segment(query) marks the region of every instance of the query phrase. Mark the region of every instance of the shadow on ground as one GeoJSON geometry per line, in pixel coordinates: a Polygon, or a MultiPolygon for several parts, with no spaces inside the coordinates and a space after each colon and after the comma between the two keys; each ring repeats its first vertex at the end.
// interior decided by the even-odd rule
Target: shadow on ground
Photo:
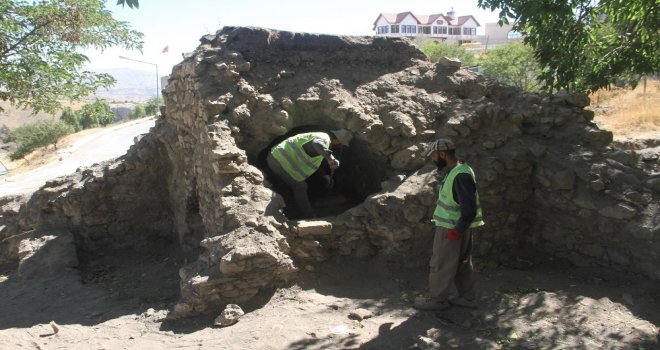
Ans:
{"type": "Polygon", "coordinates": [[[78,253],[80,264],[79,269],[69,268],[64,272],[49,276],[41,276],[33,278],[21,278],[15,271],[7,272],[8,278],[0,283],[0,329],[29,327],[54,321],[59,325],[74,324],[92,326],[124,315],[141,314],[150,309],[162,310],[170,307],[179,299],[179,285],[178,269],[185,261],[184,255],[172,247],[157,242],[150,249],[140,250],[117,250],[89,253],[78,253]]]}
{"type": "MultiPolygon", "coordinates": [[[[657,326],[660,315],[660,287],[657,282],[600,268],[578,268],[546,257],[536,262],[518,259],[501,266],[487,265],[478,268],[479,308],[475,310],[455,307],[440,313],[415,311],[410,304],[426,287],[426,267],[399,269],[377,258],[369,261],[339,260],[325,263],[312,272],[302,272],[294,284],[262,292],[252,302],[240,305],[247,313],[235,326],[214,329],[213,321],[217,313],[176,320],[149,318],[152,325],[143,330],[150,341],[171,345],[214,344],[230,347],[288,349],[404,349],[423,343],[429,346],[472,349],[603,348],[653,349],[659,346],[657,326]],[[352,312],[364,309],[371,314],[362,319],[351,317],[352,312]]],[[[123,333],[108,321],[127,315],[137,315],[126,327],[141,325],[142,316],[170,308],[178,299],[178,267],[186,261],[172,251],[154,249],[147,252],[106,252],[104,256],[82,257],[82,268],[53,278],[22,280],[15,276],[0,282],[0,329],[10,332],[54,321],[61,325],[83,325],[91,335],[97,327],[106,331],[108,340],[119,339],[123,333]]]]}

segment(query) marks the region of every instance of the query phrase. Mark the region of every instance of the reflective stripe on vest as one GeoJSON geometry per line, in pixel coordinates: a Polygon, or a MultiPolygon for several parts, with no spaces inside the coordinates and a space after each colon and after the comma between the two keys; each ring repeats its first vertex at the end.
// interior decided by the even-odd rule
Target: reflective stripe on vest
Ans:
{"type": "Polygon", "coordinates": [[[311,157],[303,150],[303,145],[315,139],[322,139],[327,149],[330,145],[330,137],[325,133],[315,132],[313,133],[303,133],[288,138],[272,148],[271,153],[286,172],[296,181],[303,181],[315,172],[320,166],[323,159],[322,155],[311,157]]]}
{"type": "MultiPolygon", "coordinates": [[[[462,172],[470,175],[476,183],[474,172],[468,165],[463,163],[457,165],[450,171],[440,189],[436,208],[433,215],[433,221],[435,225],[451,229],[455,228],[461,215],[460,210],[460,205],[454,200],[453,191],[453,186],[455,177],[462,172]]],[[[477,210],[476,215],[469,227],[472,228],[484,225],[478,192],[475,193],[477,210]]]]}

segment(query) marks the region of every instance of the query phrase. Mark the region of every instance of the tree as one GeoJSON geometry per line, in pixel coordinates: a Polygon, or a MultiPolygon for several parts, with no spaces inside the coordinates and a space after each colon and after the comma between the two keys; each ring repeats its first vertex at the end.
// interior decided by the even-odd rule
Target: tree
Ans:
{"type": "Polygon", "coordinates": [[[525,43],[529,44],[535,51],[535,55],[543,69],[540,77],[547,89],[564,89],[577,92],[594,91],[600,88],[607,87],[623,75],[640,75],[660,72],[660,3],[656,0],[573,0],[569,1],[543,0],[528,1],[520,0],[478,0],[479,7],[492,10],[500,9],[500,23],[508,23],[509,18],[515,19],[514,30],[523,34],[525,43]],[[602,28],[608,25],[612,27],[611,33],[602,28]]]}
{"type": "Polygon", "coordinates": [[[137,0],[118,0],[117,5],[120,5],[124,6],[125,4],[129,6],[131,8],[139,8],[139,1],[137,0]]]}
{"type": "Polygon", "coordinates": [[[469,66],[474,65],[475,61],[476,61],[474,55],[458,45],[454,44],[439,43],[432,40],[426,40],[421,46],[421,50],[431,61],[436,62],[442,57],[444,56],[452,58],[459,58],[464,66],[469,66]]]}
{"type": "Polygon", "coordinates": [[[95,102],[83,106],[80,111],[80,120],[84,130],[85,129],[101,126],[105,126],[113,122],[116,118],[109,105],[105,101],[97,99],[95,102]]]}
{"type": "Polygon", "coordinates": [[[159,112],[160,106],[164,105],[163,104],[162,100],[163,99],[154,97],[149,100],[144,107],[145,113],[147,115],[151,116],[155,115],[159,112]]]}
{"type": "MultiPolygon", "coordinates": [[[[65,98],[72,100],[87,96],[99,87],[110,87],[115,81],[110,75],[83,71],[83,66],[90,60],[77,50],[94,48],[102,50],[112,46],[120,46],[127,49],[142,49],[142,34],[131,29],[128,23],[113,19],[110,12],[104,8],[104,0],[50,0],[36,1],[14,0],[0,0],[0,99],[10,102],[20,107],[29,107],[36,111],[44,110],[51,113],[60,108],[59,100],[65,98]]],[[[129,1],[129,5],[137,5],[137,1],[129,1]]]]}
{"type": "Polygon", "coordinates": [[[106,126],[114,122],[117,118],[109,104],[105,101],[97,99],[92,105],[94,110],[98,115],[98,119],[101,126],[106,126]]]}
{"type": "Polygon", "coordinates": [[[513,41],[498,47],[488,52],[481,57],[480,64],[483,69],[483,75],[496,79],[500,82],[518,87],[526,91],[538,91],[541,87],[540,83],[537,79],[541,72],[540,67],[534,56],[532,48],[518,41],[513,41]]]}
{"type": "Polygon", "coordinates": [[[54,145],[57,149],[57,142],[63,137],[73,132],[73,127],[62,121],[38,121],[38,122],[24,125],[15,129],[8,134],[7,141],[16,142],[19,146],[9,155],[11,160],[19,159],[36,149],[40,147],[45,147],[49,145],[54,145]]]}
{"type": "Polygon", "coordinates": [[[80,113],[77,113],[73,111],[70,107],[65,107],[60,117],[60,120],[72,126],[73,127],[75,132],[79,132],[83,129],[80,118],[80,113]]]}
{"type": "Polygon", "coordinates": [[[129,116],[129,119],[137,119],[146,116],[145,109],[144,105],[140,104],[136,104],[138,105],[135,105],[129,116]]]}

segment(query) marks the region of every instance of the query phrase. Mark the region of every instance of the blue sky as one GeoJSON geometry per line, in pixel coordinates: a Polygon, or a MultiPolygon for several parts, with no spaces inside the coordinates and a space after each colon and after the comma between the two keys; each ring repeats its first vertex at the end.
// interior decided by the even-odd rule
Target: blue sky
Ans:
{"type": "Polygon", "coordinates": [[[137,30],[144,34],[144,48],[142,52],[111,48],[103,52],[85,51],[90,59],[89,68],[132,68],[150,71],[156,67],[146,64],[120,59],[119,55],[157,64],[161,76],[169,74],[173,66],[182,61],[182,53],[192,51],[198,46],[200,37],[206,34],[215,32],[225,26],[255,26],[289,31],[347,35],[373,35],[372,25],[380,13],[392,13],[410,11],[417,14],[447,13],[453,7],[457,16],[473,15],[482,26],[478,33],[483,34],[483,24],[497,21],[497,13],[478,9],[476,0],[425,1],[421,0],[338,0],[330,1],[308,0],[167,0],[140,0],[140,8],[136,10],[115,5],[116,0],[106,0],[107,8],[111,10],[116,19],[128,22],[137,30]],[[167,45],[169,52],[161,52],[167,45]]]}

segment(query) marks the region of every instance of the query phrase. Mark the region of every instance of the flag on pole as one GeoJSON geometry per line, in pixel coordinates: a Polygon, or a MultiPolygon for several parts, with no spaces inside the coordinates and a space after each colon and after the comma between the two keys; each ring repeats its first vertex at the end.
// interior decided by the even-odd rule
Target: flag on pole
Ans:
{"type": "Polygon", "coordinates": [[[169,50],[169,45],[167,45],[162,51],[162,53],[167,53],[169,50]]]}

